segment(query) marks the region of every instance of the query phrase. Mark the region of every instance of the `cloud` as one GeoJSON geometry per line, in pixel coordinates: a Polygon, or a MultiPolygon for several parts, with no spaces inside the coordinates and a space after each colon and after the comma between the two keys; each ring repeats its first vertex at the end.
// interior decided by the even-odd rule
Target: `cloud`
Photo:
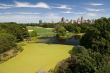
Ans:
{"type": "Polygon", "coordinates": [[[28,12],[17,12],[19,13],[15,13],[18,14],[28,15],[32,15],[41,14],[39,13],[28,12]]]}
{"type": "Polygon", "coordinates": [[[104,9],[100,9],[88,8],[84,8],[88,11],[93,11],[97,12],[104,11],[104,9]]]}
{"type": "Polygon", "coordinates": [[[41,8],[50,8],[49,5],[43,2],[40,2],[36,4],[36,7],[41,8]]]}
{"type": "Polygon", "coordinates": [[[1,15],[0,18],[0,22],[11,22],[24,23],[29,23],[38,22],[39,16],[37,15],[1,15]]]}
{"type": "Polygon", "coordinates": [[[15,1],[15,6],[18,7],[25,7],[38,8],[50,8],[50,7],[47,3],[41,2],[35,3],[37,4],[33,4],[26,2],[21,2],[15,1]]]}
{"type": "Polygon", "coordinates": [[[32,5],[30,3],[26,2],[17,2],[16,0],[15,5],[17,7],[32,7],[32,5]]]}
{"type": "Polygon", "coordinates": [[[6,7],[0,6],[0,9],[8,9],[12,7],[6,7]]]}
{"type": "Polygon", "coordinates": [[[0,6],[4,6],[5,7],[10,6],[8,7],[13,6],[13,5],[4,4],[0,3],[0,6]]]}
{"type": "MultiPolygon", "coordinates": [[[[0,15],[0,22],[35,23],[39,22],[39,20],[43,20],[43,22],[52,22],[53,21],[53,22],[58,22],[60,20],[61,17],[60,17],[61,16],[55,13],[51,13],[51,12],[50,13],[42,14],[41,16],[40,14],[35,14],[35,15],[31,14],[31,12],[29,13],[18,12],[20,15],[17,14],[13,14],[11,13],[12,15],[9,14],[7,13],[4,13],[5,15],[2,14],[2,15],[0,15]],[[21,14],[20,14],[21,13],[21,14]],[[7,15],[6,15],[7,14],[7,15]]],[[[1,13],[0,14],[1,14],[1,13]]]]}
{"type": "Polygon", "coordinates": [[[93,16],[93,17],[98,15],[95,13],[87,13],[86,16],[93,16]]]}
{"type": "Polygon", "coordinates": [[[41,13],[28,12],[3,12],[5,13],[0,13],[0,15],[14,15],[18,14],[19,15],[37,15],[41,13]]]}
{"type": "Polygon", "coordinates": [[[60,15],[55,13],[50,12],[48,13],[47,13],[39,17],[42,19],[46,22],[51,21],[57,21],[62,17],[60,15]]]}
{"type": "Polygon", "coordinates": [[[87,5],[96,6],[101,6],[105,4],[102,3],[91,3],[87,5]]]}
{"type": "Polygon", "coordinates": [[[39,2],[35,4],[32,4],[28,2],[21,2],[15,1],[13,5],[3,4],[1,2],[0,7],[0,9],[5,9],[17,7],[23,7],[36,8],[44,8],[49,9],[50,7],[47,3],[43,2],[39,2]]]}
{"type": "Polygon", "coordinates": [[[86,12],[73,12],[73,14],[78,14],[79,15],[86,14],[86,12]]]}
{"type": "Polygon", "coordinates": [[[66,6],[68,5],[61,5],[58,7],[53,7],[55,8],[62,9],[66,9],[71,10],[73,8],[66,6]]]}
{"type": "Polygon", "coordinates": [[[7,9],[12,7],[13,5],[4,4],[0,3],[0,9],[7,9]]]}
{"type": "Polygon", "coordinates": [[[69,14],[74,12],[68,11],[66,11],[61,13],[64,13],[69,14]]]}
{"type": "Polygon", "coordinates": [[[7,12],[3,12],[5,13],[0,13],[0,15],[6,14],[5,15],[11,14],[13,13],[7,12]]]}

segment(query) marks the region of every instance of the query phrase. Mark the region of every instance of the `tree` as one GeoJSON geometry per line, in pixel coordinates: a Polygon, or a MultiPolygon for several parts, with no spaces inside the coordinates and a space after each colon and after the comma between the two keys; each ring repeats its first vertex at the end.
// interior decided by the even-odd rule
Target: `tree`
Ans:
{"type": "Polygon", "coordinates": [[[67,59],[61,63],[60,63],[58,67],[56,68],[55,73],[110,73],[110,28],[109,30],[110,26],[110,17],[109,19],[105,18],[103,18],[96,20],[95,23],[88,27],[90,28],[83,31],[85,31],[85,34],[80,41],[80,45],[82,46],[78,46],[74,47],[70,53],[71,55],[71,57],[67,59]],[[82,47],[83,46],[85,47],[82,47]]]}
{"type": "Polygon", "coordinates": [[[73,48],[71,52],[71,57],[67,59],[63,62],[60,64],[62,65],[60,65],[56,68],[55,73],[94,73],[95,71],[95,67],[94,62],[95,62],[93,58],[92,60],[92,58],[89,54],[88,50],[81,46],[77,46],[73,48]]]}
{"type": "Polygon", "coordinates": [[[63,26],[65,27],[67,31],[71,32],[80,33],[81,29],[77,24],[67,24],[63,26]]]}
{"type": "Polygon", "coordinates": [[[37,35],[37,31],[33,30],[34,31],[30,32],[30,36],[32,37],[36,37],[37,35]]]}
{"type": "Polygon", "coordinates": [[[54,71],[54,73],[109,73],[110,71],[110,67],[109,60],[107,59],[110,59],[106,56],[101,55],[99,52],[93,52],[93,51],[89,49],[89,50],[85,48],[82,46],[77,46],[73,48],[70,53],[71,55],[72,56],[67,59],[59,63],[56,67],[54,71]]]}
{"type": "Polygon", "coordinates": [[[12,35],[8,33],[0,33],[0,53],[2,53],[8,50],[15,48],[17,46],[16,43],[16,38],[12,35]]]}
{"type": "Polygon", "coordinates": [[[7,33],[14,35],[17,39],[19,41],[21,41],[25,38],[29,36],[28,31],[25,25],[22,25],[14,23],[2,23],[1,25],[0,23],[0,27],[1,29],[0,30],[5,30],[7,33]]]}
{"type": "Polygon", "coordinates": [[[61,38],[62,40],[63,36],[67,35],[66,34],[66,30],[63,26],[59,25],[58,24],[55,28],[56,36],[57,38],[61,38]]]}
{"type": "Polygon", "coordinates": [[[109,47],[110,41],[109,42],[110,37],[110,33],[109,35],[110,32],[110,31],[109,31],[105,29],[102,28],[106,28],[102,25],[103,26],[99,25],[100,26],[96,25],[94,25],[96,26],[88,30],[82,38],[80,42],[81,45],[87,47],[85,48],[90,48],[95,51],[100,52],[102,54],[106,54],[110,53],[110,45],[109,47]]]}

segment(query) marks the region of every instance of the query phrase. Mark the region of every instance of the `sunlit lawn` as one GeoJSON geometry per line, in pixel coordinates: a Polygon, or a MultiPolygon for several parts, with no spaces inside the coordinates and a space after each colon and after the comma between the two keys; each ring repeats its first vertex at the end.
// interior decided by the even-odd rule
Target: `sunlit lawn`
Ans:
{"type": "Polygon", "coordinates": [[[48,70],[54,68],[57,63],[66,58],[69,56],[69,50],[71,50],[73,46],[66,45],[56,44],[51,44],[35,43],[29,43],[23,46],[24,49],[20,54],[13,58],[1,64],[0,65],[0,73],[35,73],[39,70],[42,69],[47,71],[48,70]]]}
{"type": "Polygon", "coordinates": [[[42,37],[54,36],[56,34],[52,31],[55,29],[51,28],[46,28],[34,26],[28,26],[28,28],[27,26],[28,30],[33,30],[37,32],[38,36],[42,36],[40,37],[44,36],[42,37]]]}

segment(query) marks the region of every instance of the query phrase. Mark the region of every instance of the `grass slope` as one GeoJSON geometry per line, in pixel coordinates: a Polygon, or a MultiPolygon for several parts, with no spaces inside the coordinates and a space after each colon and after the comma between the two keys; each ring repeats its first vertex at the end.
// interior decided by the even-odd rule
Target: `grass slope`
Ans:
{"type": "Polygon", "coordinates": [[[15,57],[9,60],[4,63],[0,64],[0,73],[35,73],[39,70],[42,69],[47,71],[48,70],[54,68],[57,63],[62,60],[68,57],[69,56],[68,52],[69,52],[70,49],[71,51],[72,46],[67,45],[53,44],[49,44],[37,43],[39,44],[33,43],[29,43],[23,46],[24,49],[23,52],[18,55],[15,57]]]}
{"type": "Polygon", "coordinates": [[[46,28],[34,26],[28,26],[28,28],[27,26],[28,30],[32,30],[37,31],[37,34],[42,37],[42,36],[45,37],[52,36],[56,33],[53,32],[53,28],[46,28]]]}

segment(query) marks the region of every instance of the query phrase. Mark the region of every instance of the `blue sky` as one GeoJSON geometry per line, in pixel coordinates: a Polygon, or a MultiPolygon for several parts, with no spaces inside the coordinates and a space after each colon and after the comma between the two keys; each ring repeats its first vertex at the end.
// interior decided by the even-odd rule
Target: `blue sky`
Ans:
{"type": "Polygon", "coordinates": [[[50,22],[54,21],[55,22],[59,21],[61,17],[64,17],[68,19],[77,19],[77,18],[82,16],[86,19],[92,19],[102,17],[109,17],[110,15],[110,7],[109,9],[110,0],[0,0],[0,22],[10,22],[27,23],[34,23],[40,21],[38,20],[43,20],[45,22],[50,22]]]}

